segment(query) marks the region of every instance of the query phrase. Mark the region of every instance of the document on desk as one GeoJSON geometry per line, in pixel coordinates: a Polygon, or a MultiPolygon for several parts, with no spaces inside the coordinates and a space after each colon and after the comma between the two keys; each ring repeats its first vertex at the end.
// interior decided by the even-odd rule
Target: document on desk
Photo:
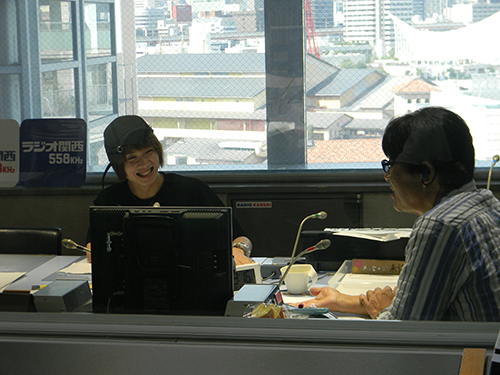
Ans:
{"type": "Polygon", "coordinates": [[[403,238],[409,238],[412,228],[324,228],[324,231],[332,232],[333,235],[350,237],[386,242],[396,240],[403,238]]]}
{"type": "Polygon", "coordinates": [[[385,274],[370,274],[352,273],[352,260],[346,260],[333,276],[332,276],[328,282],[329,286],[347,295],[356,295],[365,294],[368,290],[372,290],[378,287],[383,288],[386,286],[393,288],[397,285],[399,275],[385,274]]]}
{"type": "Polygon", "coordinates": [[[80,261],[72,263],[67,267],[60,270],[59,272],[63,273],[72,274],[91,274],[91,262],[90,264],[86,258],[80,261]]]}
{"type": "Polygon", "coordinates": [[[3,292],[5,288],[11,284],[25,275],[25,272],[0,272],[0,292],[3,292]]]}
{"type": "Polygon", "coordinates": [[[336,285],[335,289],[346,295],[355,295],[366,294],[367,291],[372,290],[378,287],[382,289],[386,286],[393,288],[397,285],[399,275],[385,275],[363,274],[346,274],[340,283],[336,285]]]}

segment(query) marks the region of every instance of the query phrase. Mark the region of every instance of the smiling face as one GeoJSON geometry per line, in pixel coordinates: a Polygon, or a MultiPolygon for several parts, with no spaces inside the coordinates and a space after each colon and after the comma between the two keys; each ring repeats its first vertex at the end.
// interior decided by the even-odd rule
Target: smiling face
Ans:
{"type": "Polygon", "coordinates": [[[419,175],[406,172],[402,164],[396,163],[390,167],[389,171],[384,176],[385,180],[390,183],[391,190],[393,191],[392,197],[394,201],[393,206],[396,211],[421,215],[433,206],[428,207],[425,187],[422,183],[419,175]]]}
{"type": "Polygon", "coordinates": [[[146,190],[154,185],[158,176],[158,170],[160,162],[158,154],[152,146],[139,150],[133,150],[129,153],[126,154],[126,160],[124,164],[124,170],[129,183],[130,184],[139,187],[143,190],[146,190]]]}

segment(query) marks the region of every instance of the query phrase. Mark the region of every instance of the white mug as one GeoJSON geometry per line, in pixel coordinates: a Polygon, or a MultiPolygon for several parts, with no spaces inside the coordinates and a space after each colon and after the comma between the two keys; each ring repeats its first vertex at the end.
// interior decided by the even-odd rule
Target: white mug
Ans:
{"type": "MultiPolygon", "coordinates": [[[[293,294],[303,294],[308,292],[309,287],[316,283],[317,279],[317,274],[315,270],[312,265],[308,264],[293,264],[284,281],[287,288],[288,293],[293,294]]],[[[285,266],[280,269],[282,277],[285,273],[288,267],[289,266],[285,266]]]]}

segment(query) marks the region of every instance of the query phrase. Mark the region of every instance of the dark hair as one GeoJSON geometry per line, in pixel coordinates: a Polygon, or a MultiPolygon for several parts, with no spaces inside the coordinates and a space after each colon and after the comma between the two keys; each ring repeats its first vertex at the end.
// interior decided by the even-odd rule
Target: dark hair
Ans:
{"type": "Polygon", "coordinates": [[[382,142],[383,152],[392,160],[398,162],[398,157],[408,173],[417,174],[425,173],[426,168],[421,164],[425,161],[432,164],[436,171],[440,185],[447,191],[458,188],[473,179],[475,160],[475,153],[469,129],[464,120],[458,114],[441,107],[426,107],[414,112],[392,119],[386,127],[382,142]]]}
{"type": "Polygon", "coordinates": [[[159,164],[161,168],[164,165],[163,148],[161,143],[155,135],[151,132],[146,132],[144,137],[143,137],[134,144],[124,146],[123,151],[119,156],[120,160],[120,163],[111,162],[111,166],[112,166],[120,181],[126,181],[126,174],[124,169],[124,165],[126,160],[126,155],[136,150],[141,150],[146,148],[151,147],[156,151],[159,157],[159,164]]]}

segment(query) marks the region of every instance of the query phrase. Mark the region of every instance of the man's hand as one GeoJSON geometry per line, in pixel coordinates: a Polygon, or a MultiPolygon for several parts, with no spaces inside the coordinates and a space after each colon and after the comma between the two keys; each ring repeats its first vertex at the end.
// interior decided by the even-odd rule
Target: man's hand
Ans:
{"type": "Polygon", "coordinates": [[[235,265],[241,265],[245,264],[254,263],[254,261],[249,258],[247,258],[244,254],[243,250],[239,248],[233,247],[232,249],[234,261],[235,261],[235,265]]]}
{"type": "Polygon", "coordinates": [[[316,298],[300,303],[296,303],[290,304],[296,307],[302,306],[303,307],[308,307],[314,304],[317,308],[326,307],[331,311],[349,313],[361,315],[367,315],[366,311],[359,301],[360,296],[352,296],[346,295],[330,287],[312,287],[310,290],[310,294],[317,297],[316,298]]]}
{"type": "Polygon", "coordinates": [[[323,288],[315,287],[311,287],[309,291],[311,295],[316,296],[316,298],[306,301],[299,303],[293,303],[290,305],[296,306],[309,307],[313,304],[319,308],[326,307],[331,311],[335,311],[335,306],[337,305],[337,301],[341,293],[335,289],[328,287],[321,287],[323,288]]]}
{"type": "MultiPolygon", "coordinates": [[[[92,253],[88,252],[86,254],[88,262],[91,263],[91,254],[92,253]]],[[[87,243],[86,248],[90,250],[91,250],[91,243],[89,243],[91,242],[87,243]]]]}
{"type": "Polygon", "coordinates": [[[387,285],[384,289],[378,288],[372,291],[368,291],[365,295],[359,295],[360,302],[365,308],[369,315],[374,319],[375,319],[380,312],[386,308],[391,304],[394,297],[396,288],[393,289],[388,286],[387,285]]]}

